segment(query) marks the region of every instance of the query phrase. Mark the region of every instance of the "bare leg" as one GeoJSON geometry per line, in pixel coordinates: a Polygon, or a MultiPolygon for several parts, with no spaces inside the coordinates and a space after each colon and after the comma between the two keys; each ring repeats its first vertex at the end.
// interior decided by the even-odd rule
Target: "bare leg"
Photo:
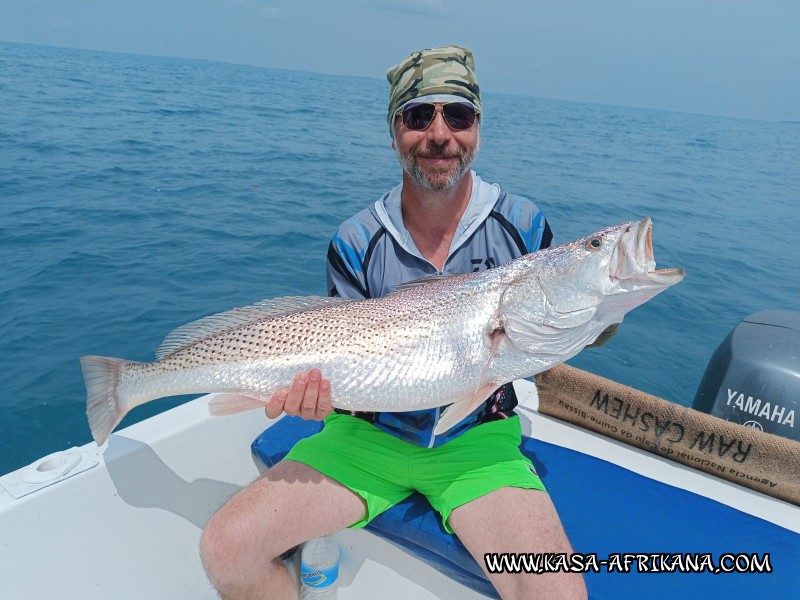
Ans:
{"type": "Polygon", "coordinates": [[[548,573],[538,574],[488,573],[484,559],[484,553],[572,553],[572,548],[548,494],[542,491],[508,487],[495,491],[457,508],[451,514],[449,524],[481,566],[504,600],[541,598],[546,599],[586,599],[587,593],[582,575],[574,573],[548,573]]]}
{"type": "Polygon", "coordinates": [[[282,461],[267,471],[265,475],[234,495],[211,519],[202,536],[200,545],[201,555],[210,580],[224,600],[289,599],[297,597],[294,586],[280,556],[285,551],[307,540],[338,531],[365,517],[365,506],[362,498],[347,488],[306,465],[293,461],[282,461]]]}

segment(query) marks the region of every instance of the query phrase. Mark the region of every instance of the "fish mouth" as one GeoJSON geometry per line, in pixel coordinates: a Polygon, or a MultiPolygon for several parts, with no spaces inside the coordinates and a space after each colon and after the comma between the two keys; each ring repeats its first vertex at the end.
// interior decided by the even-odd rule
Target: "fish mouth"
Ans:
{"type": "Polygon", "coordinates": [[[629,289],[631,285],[635,287],[670,286],[682,280],[686,274],[682,268],[668,268],[656,269],[652,243],[652,221],[648,216],[639,221],[628,224],[613,252],[609,266],[609,275],[612,281],[617,281],[623,287],[629,289]]]}

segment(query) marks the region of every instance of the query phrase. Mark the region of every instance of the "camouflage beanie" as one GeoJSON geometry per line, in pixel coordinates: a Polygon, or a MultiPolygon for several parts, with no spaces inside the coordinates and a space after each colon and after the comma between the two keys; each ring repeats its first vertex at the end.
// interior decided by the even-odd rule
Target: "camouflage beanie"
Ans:
{"type": "Polygon", "coordinates": [[[387,79],[391,85],[387,119],[391,135],[394,131],[394,117],[397,111],[409,101],[422,96],[437,94],[453,95],[464,98],[473,104],[477,110],[481,111],[480,94],[475,72],[474,59],[471,50],[458,46],[448,46],[422,50],[414,52],[402,62],[387,71],[387,79]]]}

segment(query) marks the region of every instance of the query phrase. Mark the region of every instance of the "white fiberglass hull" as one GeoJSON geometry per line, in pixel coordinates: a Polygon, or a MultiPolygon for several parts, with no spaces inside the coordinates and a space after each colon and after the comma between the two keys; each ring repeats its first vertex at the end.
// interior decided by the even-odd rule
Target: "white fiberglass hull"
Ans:
{"type": "MultiPolygon", "coordinates": [[[[231,494],[257,477],[265,467],[251,455],[250,444],[269,424],[258,411],[214,419],[207,414],[208,397],[202,397],[113,434],[103,455],[92,443],[77,450],[90,465],[96,458],[98,465],[17,499],[0,486],[0,598],[27,600],[59,598],[96,599],[190,599],[217,598],[204,575],[197,551],[201,531],[212,514],[231,494]]],[[[545,442],[607,461],[638,475],[714,501],[777,525],[800,536],[800,508],[535,412],[535,388],[526,381],[516,383],[525,433],[545,442]]],[[[366,530],[348,530],[335,535],[342,551],[339,599],[365,598],[478,598],[483,597],[438,572],[434,567],[366,530]]],[[[768,539],[762,548],[731,548],[732,552],[770,552],[768,539]]],[[[636,597],[636,589],[620,589],[617,598],[636,597]]],[[[684,552],[698,552],[702,548],[685,548],[684,552]]],[[[737,523],[726,523],[724,527],[735,528],[737,523]]],[[[609,507],[587,507],[589,511],[609,507]]]]}

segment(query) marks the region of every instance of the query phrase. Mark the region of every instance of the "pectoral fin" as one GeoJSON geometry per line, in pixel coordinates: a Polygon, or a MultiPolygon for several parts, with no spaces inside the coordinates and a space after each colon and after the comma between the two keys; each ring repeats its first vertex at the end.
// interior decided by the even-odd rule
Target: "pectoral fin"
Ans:
{"type": "Polygon", "coordinates": [[[447,408],[438,422],[434,430],[434,435],[439,435],[444,433],[466,417],[488,398],[489,394],[500,386],[491,382],[482,385],[470,396],[454,403],[447,408]]]}

